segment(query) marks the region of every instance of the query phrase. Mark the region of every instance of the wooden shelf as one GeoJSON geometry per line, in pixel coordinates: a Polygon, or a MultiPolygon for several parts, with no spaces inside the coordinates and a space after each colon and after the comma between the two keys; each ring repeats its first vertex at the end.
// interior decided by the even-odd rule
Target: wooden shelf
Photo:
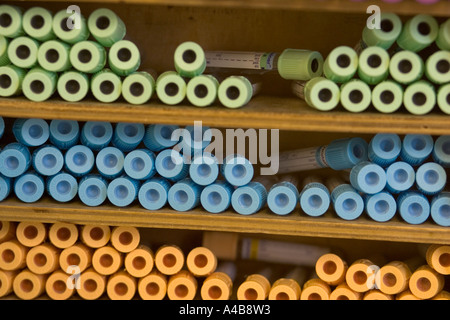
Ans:
{"type": "Polygon", "coordinates": [[[297,98],[268,96],[260,96],[254,98],[248,105],[240,109],[228,109],[219,105],[206,108],[199,108],[187,104],[183,105],[171,106],[159,103],[155,100],[147,104],[136,106],[121,102],[107,104],[94,101],[84,101],[77,103],[64,102],[58,99],[51,99],[45,102],[33,102],[21,97],[13,99],[0,98],[0,116],[14,118],[28,118],[61,119],[87,121],[130,122],[149,124],[154,123],[162,123],[184,125],[191,125],[196,121],[202,121],[204,126],[230,128],[261,128],[300,131],[357,133],[367,133],[394,132],[399,134],[418,133],[439,135],[450,134],[449,116],[438,112],[422,116],[399,112],[392,114],[383,114],[375,111],[356,114],[345,111],[319,112],[307,106],[305,102],[297,98]]]}
{"type": "Polygon", "coordinates": [[[439,226],[431,221],[418,225],[410,225],[396,217],[391,221],[384,223],[378,223],[363,216],[353,221],[348,221],[338,218],[331,212],[321,217],[309,217],[299,213],[293,213],[287,216],[277,216],[266,209],[249,216],[242,216],[232,211],[228,211],[220,214],[212,214],[201,209],[197,209],[187,212],[179,212],[166,208],[156,211],[149,211],[136,204],[125,208],[120,208],[107,204],[97,207],[88,207],[76,201],[62,205],[48,198],[44,198],[37,203],[29,204],[23,203],[13,197],[0,204],[0,220],[15,221],[38,221],[46,223],[51,223],[62,221],[79,224],[130,225],[138,227],[218,231],[293,236],[303,236],[354,239],[379,240],[401,242],[450,244],[450,235],[448,228],[439,226]]]}

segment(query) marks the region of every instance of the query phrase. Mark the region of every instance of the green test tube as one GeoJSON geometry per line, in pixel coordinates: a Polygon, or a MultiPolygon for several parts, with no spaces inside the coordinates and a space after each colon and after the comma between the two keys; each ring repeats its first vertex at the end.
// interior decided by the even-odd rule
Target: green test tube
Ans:
{"type": "Polygon", "coordinates": [[[23,30],[22,23],[22,19],[23,13],[21,8],[17,6],[5,5],[0,5],[0,35],[10,38],[15,38],[21,36],[25,34],[23,30]]]}
{"type": "Polygon", "coordinates": [[[447,20],[440,25],[438,35],[435,41],[437,46],[442,50],[450,50],[450,18],[447,19],[447,20]]]}
{"type": "Polygon", "coordinates": [[[253,82],[247,77],[243,76],[229,76],[219,83],[218,92],[218,99],[222,105],[228,108],[240,108],[246,105],[250,101],[252,97],[258,93],[261,84],[258,82],[251,83],[253,82]]]}
{"type": "Polygon", "coordinates": [[[61,40],[70,44],[75,44],[88,38],[90,34],[87,25],[85,17],[81,14],[75,13],[68,13],[65,9],[57,12],[54,16],[52,25],[53,31],[57,37],[61,40]]]}
{"type": "Polygon", "coordinates": [[[4,66],[10,64],[10,60],[8,56],[8,52],[9,39],[1,35],[0,36],[0,66],[4,66]]]}
{"type": "Polygon", "coordinates": [[[105,8],[97,9],[90,14],[88,18],[88,27],[92,36],[103,46],[109,48],[115,43],[121,40],[125,37],[126,33],[126,26],[125,24],[116,13],[109,9],[105,8]]]}
{"type": "Polygon", "coordinates": [[[156,83],[156,92],[158,97],[164,104],[173,105],[179,104],[183,101],[186,96],[186,89],[187,85],[185,80],[175,71],[166,71],[158,76],[156,83]]]}
{"type": "Polygon", "coordinates": [[[105,48],[95,41],[85,40],[86,41],[81,41],[72,46],[69,55],[71,63],[74,69],[84,73],[96,73],[100,71],[105,67],[107,60],[107,54],[105,48]]]}
{"type": "Polygon", "coordinates": [[[54,72],[62,72],[67,70],[71,68],[71,63],[69,57],[70,45],[64,42],[57,40],[50,40],[41,44],[38,51],[38,62],[40,66],[46,70],[54,72]]]}
{"type": "Polygon", "coordinates": [[[323,111],[328,111],[332,110],[338,106],[340,99],[340,89],[338,85],[334,82],[324,77],[317,77],[307,81],[292,81],[292,90],[294,94],[304,100],[311,107],[318,110],[323,111]]]}
{"type": "Polygon", "coordinates": [[[153,95],[155,91],[156,83],[154,77],[148,72],[142,71],[138,71],[129,75],[123,80],[122,87],[122,95],[125,100],[129,103],[138,105],[143,104],[149,101],[153,95]]]}
{"type": "Polygon", "coordinates": [[[33,7],[26,10],[24,14],[23,13],[22,25],[25,32],[28,36],[42,42],[57,38],[53,31],[53,24],[52,26],[53,18],[53,14],[48,10],[44,8],[40,7],[33,7]]]}
{"type": "Polygon", "coordinates": [[[8,97],[20,94],[22,91],[22,82],[27,70],[12,65],[5,66],[0,66],[0,97],[8,97]]]}
{"type": "Polygon", "coordinates": [[[392,113],[398,110],[402,106],[403,102],[403,87],[398,83],[394,81],[388,79],[377,84],[372,90],[372,104],[377,111],[384,113],[392,113]]]}
{"type": "Polygon", "coordinates": [[[348,111],[355,113],[361,112],[366,110],[370,106],[371,102],[371,89],[368,84],[363,81],[359,79],[351,79],[351,80],[343,84],[340,89],[340,100],[343,107],[348,111]]]}
{"type": "Polygon", "coordinates": [[[212,105],[216,101],[219,84],[219,81],[212,75],[203,74],[194,77],[189,80],[187,84],[186,93],[187,98],[190,103],[195,106],[200,107],[206,107],[212,105]]]}
{"type": "Polygon", "coordinates": [[[397,14],[391,13],[381,13],[380,27],[378,30],[377,28],[369,29],[366,25],[363,30],[361,44],[360,42],[359,46],[361,50],[367,47],[374,46],[380,47],[384,49],[388,49],[395,43],[401,32],[402,28],[402,22],[400,18],[397,14]]]}
{"type": "Polygon", "coordinates": [[[450,83],[449,83],[441,85],[438,89],[437,96],[437,104],[440,110],[446,114],[450,115],[450,83]]]}
{"type": "Polygon", "coordinates": [[[174,53],[174,65],[176,70],[181,76],[191,78],[200,75],[205,71],[206,65],[206,59],[205,54],[202,47],[198,44],[191,41],[187,41],[180,44],[176,49],[174,53]]]}
{"type": "Polygon", "coordinates": [[[433,109],[436,103],[436,95],[434,87],[431,83],[425,80],[419,80],[407,86],[404,92],[403,104],[409,113],[416,115],[424,115],[430,113],[433,109]]]}
{"type": "Polygon", "coordinates": [[[22,36],[11,40],[8,47],[8,56],[12,64],[13,64],[19,67],[28,69],[34,67],[37,63],[37,59],[39,46],[39,42],[31,38],[24,36],[22,36]]]}
{"type": "Polygon", "coordinates": [[[45,70],[40,67],[35,67],[27,72],[23,80],[22,85],[22,89],[23,93],[29,100],[39,102],[44,101],[48,99],[52,96],[56,89],[57,79],[57,73],[45,70]]]}
{"type": "Polygon", "coordinates": [[[121,90],[122,82],[120,77],[109,69],[106,68],[93,75],[91,81],[91,91],[95,98],[99,101],[108,103],[116,101],[121,95],[121,90]]]}
{"type": "Polygon", "coordinates": [[[61,74],[58,79],[57,84],[57,89],[58,93],[63,100],[70,102],[76,102],[80,101],[85,98],[88,93],[90,89],[89,77],[84,73],[74,70],[68,70],[61,74]]]}
{"type": "Polygon", "coordinates": [[[405,50],[409,50],[415,52],[417,52],[427,47],[433,43],[436,39],[438,35],[439,30],[439,26],[437,20],[433,16],[425,14],[418,14],[413,17],[406,22],[403,27],[402,31],[397,39],[397,43],[399,47],[405,50]]]}
{"type": "Polygon", "coordinates": [[[355,50],[347,46],[340,46],[333,49],[326,58],[323,66],[323,70],[325,77],[337,83],[342,83],[346,82],[352,78],[357,71],[358,67],[358,56],[355,50]]]}
{"type": "Polygon", "coordinates": [[[110,69],[118,75],[121,76],[126,76],[134,72],[139,68],[141,61],[140,52],[137,46],[132,42],[128,40],[120,40],[112,45],[109,51],[108,57],[109,65],[110,69]]]}
{"type": "Polygon", "coordinates": [[[422,58],[417,54],[411,51],[404,50],[396,53],[391,57],[389,68],[389,72],[392,78],[399,83],[407,85],[421,78],[424,72],[424,63],[422,58]]]}
{"type": "Polygon", "coordinates": [[[358,63],[358,74],[359,78],[365,82],[370,85],[375,85],[386,79],[389,75],[389,66],[390,58],[388,53],[385,49],[375,46],[365,48],[359,56],[358,63]]]}
{"type": "Polygon", "coordinates": [[[446,50],[440,50],[435,52],[430,56],[427,59],[425,63],[425,74],[429,81],[439,85],[445,83],[450,82],[450,51],[446,50]]]}

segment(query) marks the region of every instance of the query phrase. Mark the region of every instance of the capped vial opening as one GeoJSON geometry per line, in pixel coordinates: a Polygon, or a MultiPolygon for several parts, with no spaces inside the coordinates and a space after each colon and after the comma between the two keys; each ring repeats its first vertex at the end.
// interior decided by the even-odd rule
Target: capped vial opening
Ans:
{"type": "Polygon", "coordinates": [[[244,165],[238,164],[232,168],[232,172],[231,172],[233,176],[234,177],[238,179],[243,178],[247,173],[246,167],[244,165]]]}
{"type": "Polygon", "coordinates": [[[75,253],[72,253],[68,255],[66,261],[68,265],[79,265],[81,261],[81,259],[79,255],[75,253]]]}
{"type": "Polygon", "coordinates": [[[167,84],[164,89],[165,93],[169,96],[174,96],[178,94],[179,90],[179,88],[177,84],[173,82],[171,82],[167,84]]]}
{"type": "Polygon", "coordinates": [[[66,82],[65,87],[66,91],[71,94],[75,94],[79,92],[80,88],[80,85],[78,81],[73,79],[66,82]]]}
{"type": "Polygon", "coordinates": [[[253,200],[251,196],[247,194],[243,193],[245,194],[240,195],[238,199],[238,202],[240,206],[247,208],[251,206],[253,202],[253,200]]]}
{"type": "Polygon", "coordinates": [[[424,174],[424,181],[428,184],[432,185],[437,183],[439,180],[439,174],[437,171],[433,170],[427,170],[424,174]]]}
{"type": "Polygon", "coordinates": [[[246,300],[256,300],[258,298],[258,294],[256,290],[252,288],[249,288],[245,290],[244,296],[246,300]]]}
{"type": "Polygon", "coordinates": [[[448,60],[446,60],[442,59],[438,61],[436,65],[436,70],[441,73],[444,74],[448,73],[450,69],[450,64],[448,60]]]}
{"type": "Polygon", "coordinates": [[[289,297],[290,296],[286,293],[284,292],[280,292],[276,295],[275,299],[278,300],[290,300],[289,297]]]}
{"type": "Polygon", "coordinates": [[[448,95],[447,93],[446,100],[447,104],[450,104],[450,92],[448,95]]]}
{"type": "Polygon", "coordinates": [[[350,198],[343,201],[342,206],[345,211],[351,212],[357,209],[357,204],[355,200],[350,198]]]}
{"type": "MultiPolygon", "coordinates": [[[[450,265],[450,254],[448,253],[444,253],[440,255],[438,260],[440,265],[446,268],[448,268],[450,265]]],[[[448,216],[450,216],[450,206],[446,205],[445,207],[447,207],[447,213],[449,213],[448,216]]]]}
{"type": "Polygon", "coordinates": [[[367,59],[367,63],[370,67],[375,68],[379,67],[381,65],[382,61],[381,57],[379,55],[375,54],[371,54],[367,59]]]}
{"type": "Polygon", "coordinates": [[[134,96],[137,97],[141,96],[144,92],[144,87],[141,83],[137,82],[133,82],[130,86],[129,91],[130,89],[130,93],[134,96]]]}
{"type": "Polygon", "coordinates": [[[387,287],[392,287],[396,285],[397,281],[397,277],[392,273],[389,272],[383,275],[383,284],[387,287]]]}
{"type": "Polygon", "coordinates": [[[19,166],[20,162],[17,157],[13,156],[8,156],[5,160],[5,167],[10,170],[16,170],[19,166]]]}
{"type": "Polygon", "coordinates": [[[165,267],[169,268],[174,267],[177,261],[177,258],[172,253],[168,253],[163,256],[162,262],[165,267]]]}
{"type": "Polygon", "coordinates": [[[47,258],[43,253],[39,253],[35,255],[33,259],[33,262],[36,266],[41,267],[45,266],[47,263],[47,258]]]}
{"type": "Polygon", "coordinates": [[[197,56],[194,50],[188,49],[189,50],[184,51],[182,55],[182,58],[185,63],[194,63],[197,58],[197,56]]]}
{"type": "Polygon", "coordinates": [[[212,299],[216,300],[219,299],[222,295],[222,290],[219,286],[215,285],[212,285],[208,290],[208,296],[212,299]]]}
{"type": "Polygon", "coordinates": [[[126,231],[122,232],[121,232],[118,238],[119,242],[123,245],[130,245],[132,242],[134,237],[133,236],[130,232],[126,231]]]}
{"type": "Polygon", "coordinates": [[[23,233],[24,237],[30,240],[35,239],[39,233],[37,228],[34,226],[31,225],[24,228],[23,233]]]}
{"type": "Polygon", "coordinates": [[[87,157],[85,153],[81,152],[78,152],[74,154],[73,159],[74,164],[78,166],[82,166],[86,164],[87,160],[87,157]]]}
{"type": "Polygon", "coordinates": [[[148,295],[153,296],[157,295],[159,293],[160,289],[159,285],[158,284],[154,282],[151,282],[147,284],[145,290],[148,295]]]}
{"type": "Polygon", "coordinates": [[[417,27],[417,30],[421,35],[426,36],[430,34],[431,30],[431,29],[430,25],[426,22],[420,22],[417,27]]]}
{"type": "Polygon", "coordinates": [[[113,257],[110,254],[106,253],[100,256],[99,262],[102,267],[107,268],[111,267],[114,261],[113,257]]]}
{"type": "Polygon", "coordinates": [[[144,159],[143,159],[139,157],[135,157],[137,158],[133,158],[133,160],[131,162],[131,167],[134,171],[138,172],[142,171],[145,167],[145,163],[144,159]]]}
{"type": "Polygon", "coordinates": [[[365,152],[365,148],[358,144],[354,146],[352,150],[353,154],[356,158],[360,159],[364,156],[365,152]]]}
{"type": "Polygon", "coordinates": [[[118,50],[117,54],[117,58],[122,62],[126,62],[130,60],[132,56],[132,55],[131,51],[127,48],[122,48],[118,50]]]}
{"type": "Polygon", "coordinates": [[[59,294],[62,294],[66,291],[67,287],[67,283],[62,280],[58,280],[54,282],[52,287],[55,292],[59,294]]]}
{"type": "Polygon", "coordinates": [[[63,19],[62,18],[60,25],[60,29],[61,27],[62,31],[66,32],[70,32],[72,30],[69,27],[69,19],[71,20],[70,24],[73,25],[73,20],[68,17],[67,17],[63,19]]]}
{"type": "Polygon", "coordinates": [[[415,137],[411,142],[411,147],[415,150],[419,151],[423,150],[426,146],[427,145],[425,140],[424,139],[420,137],[415,137]]]}
{"type": "MultiPolygon", "coordinates": [[[[102,228],[98,227],[95,227],[91,229],[89,233],[90,238],[96,241],[101,240],[104,236],[104,232],[102,228]]],[[[97,188],[98,190],[98,187],[97,188]]]]}
{"type": "Polygon", "coordinates": [[[34,285],[32,281],[28,279],[24,279],[20,282],[20,286],[19,284],[21,290],[26,293],[32,292],[34,288],[34,285]]]}
{"type": "Polygon", "coordinates": [[[383,90],[380,94],[380,98],[381,102],[386,103],[384,104],[389,104],[393,102],[395,97],[392,91],[388,90],[383,90]]]}
{"type": "Polygon", "coordinates": [[[173,170],[176,166],[175,162],[173,161],[171,156],[168,156],[163,159],[162,164],[163,168],[167,170],[173,170]]]}
{"type": "Polygon", "coordinates": [[[114,190],[114,194],[116,198],[120,199],[124,199],[128,197],[129,193],[129,191],[127,187],[123,185],[118,185],[114,190]]]}
{"type": "Polygon", "coordinates": [[[59,60],[59,54],[57,50],[53,49],[50,49],[46,51],[45,56],[46,60],[51,63],[55,63],[56,62],[59,60]]]}
{"type": "Polygon", "coordinates": [[[160,197],[160,193],[157,190],[153,189],[149,189],[146,193],[145,195],[146,199],[150,202],[155,202],[159,201],[160,197]]]}
{"type": "Polygon", "coordinates": [[[91,61],[92,57],[92,53],[87,49],[83,49],[78,52],[78,60],[82,63],[89,63],[91,61]]]}
{"type": "Polygon", "coordinates": [[[162,137],[167,140],[167,139],[171,139],[173,132],[174,131],[172,127],[168,126],[163,126],[160,131],[160,133],[161,137],[162,137]]]}
{"type": "Polygon", "coordinates": [[[42,165],[47,168],[53,168],[57,164],[57,160],[55,156],[52,154],[46,154],[42,159],[42,165]]]}
{"type": "Polygon", "coordinates": [[[102,125],[94,125],[92,128],[91,132],[94,137],[99,138],[103,137],[106,133],[106,128],[102,125]]]}
{"type": "Polygon", "coordinates": [[[328,275],[333,275],[337,270],[337,266],[335,262],[330,260],[330,261],[325,262],[322,267],[324,273],[328,275]]]}
{"type": "Polygon", "coordinates": [[[2,252],[2,260],[7,263],[9,263],[13,262],[15,258],[15,255],[14,251],[10,249],[7,249],[2,252]]]}
{"type": "Polygon", "coordinates": [[[110,24],[110,19],[106,16],[101,16],[97,18],[96,23],[96,27],[101,30],[104,30],[108,28],[110,24]]]}
{"type": "Polygon", "coordinates": [[[100,190],[98,186],[94,185],[91,185],[86,188],[86,196],[91,199],[96,199],[100,194],[100,190]]]}
{"type": "Polygon", "coordinates": [[[426,103],[427,99],[426,95],[425,94],[421,92],[417,92],[412,96],[412,100],[415,105],[420,106],[424,105],[426,103]]]}
{"type": "Polygon", "coordinates": [[[240,90],[235,86],[231,86],[227,88],[226,92],[226,96],[231,100],[236,100],[240,95],[240,90]]]}
{"type": "Polygon", "coordinates": [[[113,168],[117,165],[118,161],[118,159],[116,155],[114,154],[108,154],[104,157],[103,164],[108,168],[113,168]]]}
{"type": "Polygon", "coordinates": [[[363,94],[360,90],[356,89],[354,90],[352,90],[349,94],[349,99],[351,102],[356,104],[361,102],[363,99],[363,94]]]}
{"type": "Polygon", "coordinates": [[[407,210],[410,215],[414,217],[418,217],[418,216],[422,215],[423,211],[423,209],[421,205],[417,203],[413,203],[409,205],[407,210]]]}
{"type": "Polygon", "coordinates": [[[67,227],[61,227],[63,228],[59,228],[56,233],[57,238],[61,241],[65,241],[69,240],[72,233],[71,232],[67,227]]]}
{"type": "Polygon", "coordinates": [[[19,58],[24,60],[29,58],[31,52],[29,47],[25,45],[19,45],[16,49],[16,56],[19,58]]]}
{"type": "Polygon", "coordinates": [[[134,137],[138,134],[138,130],[135,125],[129,124],[124,126],[124,134],[128,137],[134,137]]]}
{"type": "Polygon", "coordinates": [[[390,32],[394,29],[394,25],[392,21],[389,19],[382,19],[381,24],[380,22],[380,27],[383,32],[390,32]]]}
{"type": "Polygon", "coordinates": [[[430,280],[424,277],[420,277],[417,281],[416,284],[417,289],[422,292],[426,292],[430,290],[431,288],[431,284],[430,280]]]}
{"type": "Polygon", "coordinates": [[[84,281],[83,287],[85,291],[90,292],[95,292],[97,290],[98,286],[97,282],[93,279],[86,279],[88,280],[84,281]]]}
{"type": "Polygon", "coordinates": [[[200,84],[196,86],[194,90],[194,94],[199,98],[205,98],[208,94],[208,89],[205,85],[201,84],[200,84]]]}
{"type": "Polygon", "coordinates": [[[446,155],[450,155],[450,141],[448,141],[443,144],[442,145],[441,149],[446,155]]]}
{"type": "Polygon", "coordinates": [[[147,264],[145,258],[144,258],[141,256],[136,256],[132,261],[132,265],[134,269],[139,270],[141,270],[145,268],[147,264]]]}
{"type": "Polygon", "coordinates": [[[398,70],[402,73],[407,73],[411,72],[413,66],[412,65],[411,61],[404,59],[400,61],[399,60],[398,66],[398,70]]]}
{"type": "Polygon", "coordinates": [[[176,286],[174,290],[175,295],[180,298],[183,298],[187,296],[189,292],[189,289],[184,284],[180,284],[176,286]]]}
{"type": "Polygon", "coordinates": [[[393,175],[394,180],[399,183],[404,183],[406,182],[408,178],[408,174],[406,170],[402,169],[399,169],[395,171],[393,175]]]}
{"type": "Polygon", "coordinates": [[[34,15],[30,20],[30,22],[31,26],[35,29],[41,29],[44,25],[45,19],[40,15],[34,15]]]}
{"type": "Polygon", "coordinates": [[[384,214],[388,212],[390,207],[388,202],[384,200],[381,200],[376,202],[375,207],[376,212],[380,214],[384,214]]]}
{"type": "Polygon", "coordinates": [[[391,152],[394,148],[395,144],[393,140],[389,138],[385,138],[387,139],[383,139],[380,143],[380,147],[382,151],[387,152],[391,152]]]}
{"type": "Polygon", "coordinates": [[[39,125],[36,124],[29,127],[28,133],[32,138],[37,139],[41,138],[43,134],[43,128],[39,125]]]}
{"type": "Polygon", "coordinates": [[[115,86],[113,82],[109,80],[105,80],[101,82],[99,87],[101,92],[106,95],[111,94],[114,90],[115,86]]]}
{"type": "Polygon", "coordinates": [[[203,254],[197,254],[194,259],[194,263],[197,268],[204,268],[208,263],[208,258],[203,254]]]}
{"type": "Polygon", "coordinates": [[[319,91],[318,96],[319,100],[323,102],[327,102],[331,100],[332,96],[332,92],[328,88],[324,88],[319,91]]]}
{"type": "Polygon", "coordinates": [[[278,207],[286,207],[289,203],[289,198],[286,194],[282,193],[279,194],[275,196],[275,202],[278,207]]]}
{"type": "Polygon", "coordinates": [[[356,284],[361,285],[366,284],[367,282],[367,274],[364,272],[360,270],[359,270],[355,272],[353,276],[353,280],[356,284]]]}
{"type": "Polygon", "coordinates": [[[210,166],[206,164],[200,164],[197,168],[197,173],[200,175],[198,176],[207,177],[211,174],[211,170],[212,171],[210,166]]]}
{"type": "Polygon", "coordinates": [[[341,54],[337,57],[336,61],[339,67],[340,66],[342,68],[346,68],[350,66],[350,61],[351,61],[350,57],[346,54],[341,54]]]}
{"type": "Polygon", "coordinates": [[[212,205],[218,205],[220,204],[222,200],[222,196],[218,192],[214,191],[208,195],[208,202],[212,205]]]}
{"type": "Polygon", "coordinates": [[[189,198],[188,193],[183,190],[179,190],[175,192],[174,197],[177,202],[183,204],[188,202],[189,198]]]}
{"type": "Polygon", "coordinates": [[[37,186],[34,182],[30,181],[26,182],[25,182],[22,187],[22,192],[26,195],[34,195],[37,191],[37,186]]]}
{"type": "Polygon", "coordinates": [[[0,26],[6,28],[10,26],[12,22],[13,19],[12,18],[8,13],[4,13],[0,15],[0,26]]]}
{"type": "Polygon", "coordinates": [[[308,296],[308,300],[322,300],[321,296],[317,293],[312,293],[308,296]]]}
{"type": "Polygon", "coordinates": [[[367,185],[376,185],[378,184],[380,180],[380,176],[375,172],[369,172],[365,177],[365,181],[367,185]]]}
{"type": "Polygon", "coordinates": [[[319,68],[319,63],[317,59],[315,57],[311,62],[311,67],[310,65],[311,70],[313,73],[317,72],[317,71],[319,68]]]}
{"type": "Polygon", "coordinates": [[[322,206],[323,202],[322,198],[320,196],[316,195],[312,195],[308,200],[309,205],[314,208],[320,208],[322,206]]]}
{"type": "Polygon", "coordinates": [[[0,87],[3,89],[7,89],[11,86],[12,82],[12,80],[10,76],[6,74],[2,74],[1,76],[0,74],[0,87]]]}

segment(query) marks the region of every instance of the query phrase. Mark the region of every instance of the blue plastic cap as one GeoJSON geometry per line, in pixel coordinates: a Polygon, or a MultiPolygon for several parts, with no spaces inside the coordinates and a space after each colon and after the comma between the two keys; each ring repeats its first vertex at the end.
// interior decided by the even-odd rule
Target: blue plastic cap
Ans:
{"type": "Polygon", "coordinates": [[[157,172],[163,177],[173,182],[181,180],[187,177],[189,173],[189,167],[182,155],[178,151],[171,149],[167,149],[158,153],[155,160],[155,167],[157,172]]]}
{"type": "Polygon", "coordinates": [[[317,182],[313,182],[305,186],[300,194],[300,206],[305,213],[310,216],[320,216],[324,214],[329,208],[331,201],[329,192],[326,186],[322,184],[317,182]]]}
{"type": "Polygon", "coordinates": [[[83,177],[79,182],[78,191],[78,195],[80,199],[85,205],[92,206],[98,206],[102,204],[106,200],[107,196],[107,190],[108,184],[107,180],[100,175],[96,174],[92,174],[83,177]]]}
{"type": "Polygon", "coordinates": [[[0,174],[0,201],[2,201],[6,199],[9,195],[11,190],[11,183],[12,183],[11,179],[0,174]]]}
{"type": "Polygon", "coordinates": [[[70,148],[66,153],[64,157],[65,163],[65,169],[70,173],[76,177],[80,177],[89,173],[93,168],[95,164],[95,158],[94,154],[91,149],[86,146],[82,145],[77,145],[70,148]]]}
{"type": "Polygon", "coordinates": [[[248,184],[252,179],[254,174],[254,170],[253,166],[248,159],[240,155],[233,154],[226,157],[223,162],[220,169],[222,175],[231,185],[236,186],[242,186],[248,184]]]}
{"type": "Polygon", "coordinates": [[[396,134],[391,134],[379,133],[374,136],[371,140],[368,147],[368,159],[373,162],[383,167],[386,167],[396,161],[400,154],[402,143],[400,137],[396,134]]]}
{"type": "Polygon", "coordinates": [[[370,194],[374,194],[380,192],[385,188],[386,184],[386,173],[384,169],[380,166],[374,163],[368,161],[360,163],[353,167],[350,173],[350,182],[353,187],[357,190],[363,193],[370,194]]]}
{"type": "Polygon", "coordinates": [[[228,182],[222,180],[218,180],[213,183],[207,186],[203,189],[200,197],[200,201],[203,208],[207,211],[211,213],[220,213],[226,210],[230,207],[231,203],[231,199],[232,193],[234,189],[228,182]]]}
{"type": "Polygon", "coordinates": [[[433,221],[437,224],[441,226],[448,227],[450,226],[450,192],[443,192],[433,198],[431,202],[431,216],[433,221]]]}
{"type": "Polygon", "coordinates": [[[124,152],[128,152],[135,149],[142,141],[144,137],[145,133],[145,128],[144,124],[136,123],[118,123],[115,127],[113,137],[111,143],[113,146],[119,149],[124,152]]]}
{"type": "Polygon", "coordinates": [[[39,200],[43,195],[45,190],[44,179],[38,174],[31,172],[29,172],[24,174],[17,178],[14,182],[14,190],[15,194],[20,201],[28,203],[33,203],[39,200]]]}
{"type": "Polygon", "coordinates": [[[450,168],[450,135],[442,135],[437,138],[434,144],[433,153],[432,152],[433,160],[441,165],[446,168],[450,168]]]}
{"type": "Polygon", "coordinates": [[[174,210],[182,212],[186,211],[191,210],[197,206],[200,202],[200,198],[201,192],[203,188],[195,183],[190,178],[186,178],[179,181],[172,185],[168,193],[168,203],[174,210]]]}
{"type": "Polygon", "coordinates": [[[195,155],[205,149],[211,142],[212,136],[207,134],[209,127],[201,126],[194,126],[186,126],[182,131],[181,139],[179,144],[181,149],[180,152],[184,154],[185,153],[195,155]]]}
{"type": "Polygon", "coordinates": [[[46,176],[52,176],[60,172],[64,165],[64,157],[61,151],[57,148],[51,145],[45,145],[40,147],[33,152],[32,159],[32,165],[35,171],[41,175],[46,176]]]}
{"type": "Polygon", "coordinates": [[[175,125],[157,124],[152,124],[147,126],[143,140],[144,145],[150,150],[156,152],[172,147],[178,143],[180,139],[180,136],[176,139],[172,140],[172,136],[175,130],[179,129],[179,126],[175,125]]]}
{"type": "Polygon", "coordinates": [[[138,180],[146,180],[154,176],[156,172],[155,164],[155,160],[156,156],[153,152],[147,149],[137,149],[130,152],[125,156],[124,163],[124,170],[127,175],[132,178],[138,180]]]}
{"type": "Polygon", "coordinates": [[[141,186],[138,193],[138,198],[139,202],[145,209],[152,210],[156,210],[160,209],[166,205],[168,198],[168,192],[171,186],[171,185],[166,179],[159,177],[155,177],[144,182],[141,186]]]}
{"type": "Polygon", "coordinates": [[[299,199],[299,193],[297,187],[291,183],[286,181],[282,181],[273,185],[269,190],[267,197],[267,203],[270,210],[274,213],[278,215],[285,215],[289,214],[294,211],[298,203],[299,199]]]}
{"type": "Polygon", "coordinates": [[[138,181],[125,176],[120,177],[116,178],[109,183],[107,190],[107,196],[109,201],[114,205],[120,207],[125,207],[133,203],[133,201],[137,198],[139,190],[139,183],[138,181]]]}
{"type": "Polygon", "coordinates": [[[96,161],[95,159],[97,169],[100,174],[109,179],[113,179],[119,177],[123,173],[124,163],[124,156],[123,152],[119,149],[114,147],[105,147],[98,152],[96,156],[96,161]]]}
{"type": "Polygon", "coordinates": [[[15,119],[12,130],[17,142],[21,143],[26,146],[31,147],[35,147],[40,146],[46,143],[49,138],[49,125],[45,120],[41,119],[19,119],[15,119]]]}
{"type": "Polygon", "coordinates": [[[89,121],[84,124],[80,136],[80,140],[82,144],[86,146],[95,151],[98,151],[108,146],[112,139],[113,135],[113,128],[110,122],[105,122],[93,121],[89,121]]]}
{"type": "Polygon", "coordinates": [[[0,139],[1,139],[4,133],[5,129],[5,125],[4,121],[2,117],[0,117],[0,139]]]}
{"type": "Polygon", "coordinates": [[[419,191],[426,195],[434,195],[441,192],[444,188],[446,184],[447,180],[447,175],[445,170],[442,166],[437,163],[432,162],[428,162],[421,165],[416,171],[416,184],[419,191]]]}
{"type": "Polygon", "coordinates": [[[413,166],[417,166],[424,162],[430,155],[433,151],[434,143],[433,139],[431,135],[415,134],[409,134],[404,137],[402,144],[402,149],[400,154],[400,158],[404,161],[407,162],[413,166]]]}
{"type": "Polygon", "coordinates": [[[430,215],[430,204],[427,198],[422,194],[418,192],[414,191],[407,191],[399,195],[397,199],[397,205],[399,213],[403,220],[410,224],[422,224],[427,220],[430,215]]]}
{"type": "Polygon", "coordinates": [[[79,142],[80,131],[78,122],[74,120],[51,120],[49,127],[49,138],[50,142],[58,148],[62,150],[66,150],[75,145],[79,142]]]}
{"type": "Polygon", "coordinates": [[[353,220],[359,217],[363,213],[364,209],[364,201],[362,197],[355,188],[348,184],[342,184],[333,189],[331,193],[331,197],[336,214],[341,218],[345,220],[353,220]]]}
{"type": "Polygon", "coordinates": [[[47,191],[50,196],[55,200],[59,202],[66,202],[70,201],[77,195],[78,191],[78,182],[76,178],[71,175],[67,173],[61,172],[47,179],[47,191]]]}
{"type": "Polygon", "coordinates": [[[386,189],[390,192],[396,194],[401,192],[406,191],[413,187],[415,180],[415,171],[413,167],[409,163],[401,161],[397,161],[390,165],[386,170],[386,189]]]}
{"type": "Polygon", "coordinates": [[[367,195],[364,197],[365,203],[365,210],[369,217],[375,221],[380,222],[385,222],[391,220],[395,215],[397,211],[397,204],[395,198],[389,193],[384,191],[379,193],[371,195],[367,195]]]}
{"type": "Polygon", "coordinates": [[[326,148],[325,153],[325,158],[326,162],[331,169],[338,170],[349,169],[359,163],[363,161],[367,161],[368,157],[368,145],[366,141],[361,138],[358,137],[354,138],[350,138],[335,140],[330,143],[326,148]]]}
{"type": "Polygon", "coordinates": [[[18,177],[23,174],[28,170],[31,165],[31,155],[29,149],[21,143],[14,142],[5,146],[3,150],[0,153],[0,173],[7,177],[12,178],[18,177]]]}
{"type": "Polygon", "coordinates": [[[189,174],[191,179],[196,183],[203,186],[206,186],[216,181],[219,173],[219,166],[217,158],[213,154],[204,152],[205,153],[195,155],[189,167],[189,174]]]}
{"type": "Polygon", "coordinates": [[[261,183],[257,182],[251,182],[246,185],[236,188],[232,194],[231,203],[234,210],[238,213],[244,215],[249,215],[253,214],[257,212],[266,204],[267,196],[267,192],[265,188],[261,183]]]}

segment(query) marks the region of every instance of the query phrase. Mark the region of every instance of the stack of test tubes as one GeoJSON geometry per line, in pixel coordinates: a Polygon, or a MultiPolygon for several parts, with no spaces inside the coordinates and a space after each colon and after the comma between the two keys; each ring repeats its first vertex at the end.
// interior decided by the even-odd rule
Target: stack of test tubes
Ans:
{"type": "Polygon", "coordinates": [[[310,107],[323,111],[334,110],[339,104],[347,111],[356,113],[366,111],[371,105],[377,111],[383,113],[392,113],[403,108],[410,114],[425,115],[436,109],[450,115],[450,106],[449,102],[450,90],[450,18],[440,24],[430,15],[420,14],[408,19],[404,24],[395,13],[382,13],[380,27],[372,29],[366,26],[362,33],[362,38],[355,48],[344,45],[335,48],[329,53],[324,62],[323,75],[308,81],[297,81],[292,84],[294,94],[304,99],[310,107]]]}

